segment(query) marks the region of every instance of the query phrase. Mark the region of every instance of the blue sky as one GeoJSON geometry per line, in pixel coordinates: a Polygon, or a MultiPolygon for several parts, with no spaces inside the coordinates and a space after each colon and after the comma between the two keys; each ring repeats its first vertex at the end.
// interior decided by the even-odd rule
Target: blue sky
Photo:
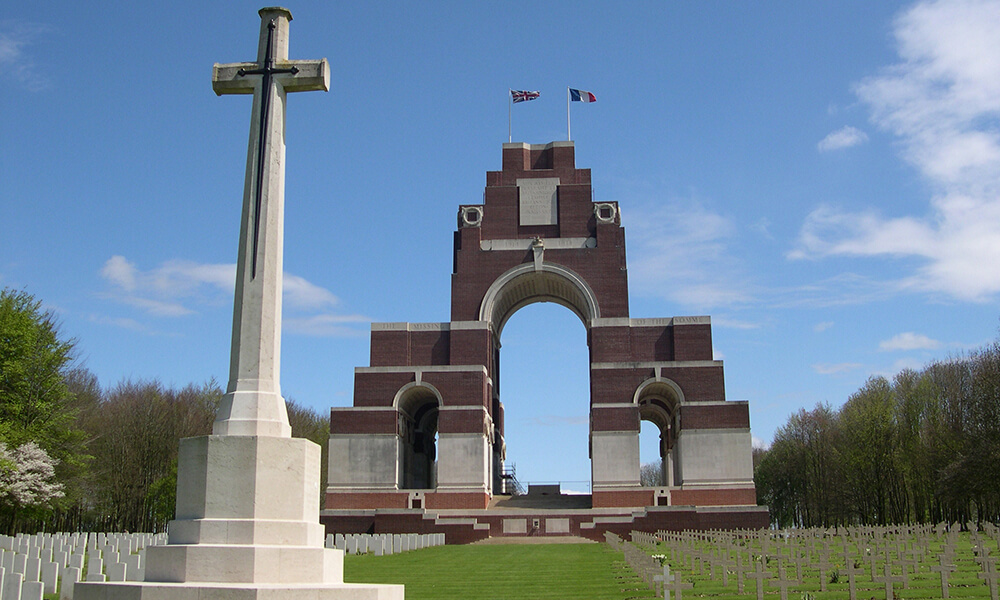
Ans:
{"type": "MultiPolygon", "coordinates": [[[[595,200],[620,202],[626,229],[632,317],[712,315],[716,356],[725,361],[727,398],[750,401],[753,435],[766,443],[792,412],[824,401],[838,407],[872,374],[892,375],[997,339],[1000,279],[1000,3],[971,1],[907,2],[543,2],[332,3],[307,0],[291,5],[291,58],[329,58],[333,90],[290,95],[287,123],[286,246],[282,389],[285,396],[319,410],[351,404],[354,367],[367,365],[370,321],[445,321],[449,318],[451,245],[458,204],[481,202],[486,170],[498,170],[507,131],[507,89],[540,90],[541,99],[513,107],[513,139],[533,143],[566,139],[565,86],[593,91],[598,102],[574,105],[572,127],[578,167],[592,168],[595,200]]],[[[0,178],[0,285],[27,290],[60,315],[63,333],[77,339],[81,362],[109,386],[123,379],[158,379],[171,386],[225,379],[228,370],[233,278],[250,111],[249,97],[217,97],[211,90],[212,63],[253,60],[261,6],[249,2],[87,3],[27,3],[0,19],[0,178]]],[[[589,478],[585,329],[567,309],[539,303],[515,314],[502,338],[509,453],[523,481],[583,482],[589,478]]],[[[643,455],[655,451],[644,435],[643,455]]]]}

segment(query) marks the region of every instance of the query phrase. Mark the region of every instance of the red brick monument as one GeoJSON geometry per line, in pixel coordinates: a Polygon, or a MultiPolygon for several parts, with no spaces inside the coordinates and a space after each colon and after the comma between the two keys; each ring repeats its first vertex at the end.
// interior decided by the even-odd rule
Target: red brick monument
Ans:
{"type": "Polygon", "coordinates": [[[755,505],[748,403],[725,401],[723,362],[713,360],[710,317],[701,316],[646,319],[630,319],[624,234],[617,202],[592,202],[590,169],[576,169],[573,141],[538,145],[504,143],[501,171],[488,172],[483,204],[460,205],[455,235],[450,323],[373,323],[371,335],[371,366],[356,369],[353,407],[331,409],[330,466],[325,510],[320,515],[329,532],[446,532],[450,543],[501,535],[581,535],[602,540],[604,530],[767,527],[767,510],[755,505]],[[561,505],[556,501],[504,505],[502,468],[505,457],[504,409],[499,388],[500,336],[507,320],[521,307],[537,302],[557,302],[574,312],[586,326],[590,357],[590,456],[592,463],[592,496],[561,505]],[[652,421],[660,430],[664,485],[651,488],[639,484],[639,421],[652,421]]]}

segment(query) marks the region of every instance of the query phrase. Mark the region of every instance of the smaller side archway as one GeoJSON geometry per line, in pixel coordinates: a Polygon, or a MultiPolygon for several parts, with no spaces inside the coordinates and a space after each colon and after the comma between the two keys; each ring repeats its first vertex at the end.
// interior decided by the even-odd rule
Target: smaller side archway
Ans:
{"type": "Polygon", "coordinates": [[[645,381],[637,388],[633,400],[638,408],[640,420],[650,422],[659,430],[660,484],[667,486],[675,485],[674,476],[677,458],[673,450],[677,435],[677,419],[678,409],[683,401],[683,390],[672,380],[660,377],[655,377],[645,381]]]}
{"type": "Polygon", "coordinates": [[[399,489],[432,489],[436,487],[437,475],[437,446],[438,418],[441,405],[441,395],[436,388],[426,383],[408,383],[397,392],[394,402],[398,417],[398,460],[397,485],[399,489]]]}

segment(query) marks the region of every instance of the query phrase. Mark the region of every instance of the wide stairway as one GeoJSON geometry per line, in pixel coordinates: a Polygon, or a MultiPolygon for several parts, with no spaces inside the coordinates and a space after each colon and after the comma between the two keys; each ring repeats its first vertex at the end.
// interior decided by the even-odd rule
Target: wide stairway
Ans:
{"type": "Polygon", "coordinates": [[[559,485],[538,485],[530,484],[527,494],[507,496],[499,495],[494,496],[489,505],[489,510],[563,510],[586,509],[593,508],[590,494],[562,494],[559,485]]]}

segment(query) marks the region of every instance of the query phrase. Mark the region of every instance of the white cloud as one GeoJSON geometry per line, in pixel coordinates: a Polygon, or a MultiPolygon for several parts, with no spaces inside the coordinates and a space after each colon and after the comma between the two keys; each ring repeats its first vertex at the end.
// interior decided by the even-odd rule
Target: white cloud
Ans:
{"type": "Polygon", "coordinates": [[[823,363],[820,363],[812,365],[813,370],[819,374],[826,375],[841,373],[861,368],[864,365],[857,363],[839,363],[833,364],[823,363]]]}
{"type": "Polygon", "coordinates": [[[136,267],[122,256],[116,255],[110,258],[101,269],[101,275],[111,283],[125,291],[132,292],[135,288],[136,267]]]}
{"type": "Polygon", "coordinates": [[[824,322],[818,323],[813,327],[814,332],[820,333],[825,331],[833,327],[835,323],[827,321],[828,322],[824,322]]]}
{"type": "Polygon", "coordinates": [[[758,323],[747,321],[742,321],[728,318],[724,316],[712,316],[712,325],[716,328],[726,328],[742,330],[749,330],[758,329],[762,326],[758,323]]]}
{"type": "Polygon", "coordinates": [[[761,438],[751,433],[752,448],[757,448],[766,450],[770,448],[771,443],[765,441],[761,438]]]}
{"type": "Polygon", "coordinates": [[[829,134],[816,145],[820,152],[824,152],[852,147],[869,141],[866,133],[852,126],[844,126],[844,127],[829,134]]]}
{"type": "Polygon", "coordinates": [[[45,75],[46,70],[37,67],[31,55],[26,52],[26,48],[36,41],[41,36],[49,32],[49,28],[45,26],[18,21],[5,20],[0,23],[0,79],[13,80],[21,88],[30,91],[40,91],[50,86],[50,81],[45,75]]]}
{"type": "MultiPolygon", "coordinates": [[[[198,306],[228,306],[232,301],[235,285],[235,264],[207,264],[173,259],[147,271],[142,271],[123,256],[116,255],[107,260],[99,273],[110,286],[107,296],[121,303],[135,307],[152,316],[176,317],[193,314],[198,306]]],[[[336,305],[339,301],[333,293],[296,275],[285,273],[283,281],[283,299],[286,311],[324,311],[336,305]]],[[[367,317],[316,314],[306,317],[287,318],[290,331],[312,335],[341,335],[343,330],[356,331],[346,326],[352,323],[369,322],[367,317]]]]}
{"type": "Polygon", "coordinates": [[[301,277],[285,273],[283,280],[283,288],[284,300],[297,307],[305,309],[316,308],[321,308],[334,305],[338,303],[337,297],[327,290],[311,283],[301,277]]]}
{"type": "Polygon", "coordinates": [[[894,351],[927,350],[936,349],[940,347],[941,343],[924,335],[911,332],[905,332],[892,337],[891,339],[880,342],[879,349],[883,351],[894,351]]]}
{"type": "Polygon", "coordinates": [[[1000,127],[1000,44],[996,44],[996,31],[1000,30],[1000,1],[941,0],[919,3],[900,15],[893,26],[900,62],[857,84],[856,95],[870,108],[873,124],[899,138],[904,155],[931,184],[935,191],[926,214],[888,217],[871,210],[851,213],[826,206],[817,207],[807,218],[790,258],[821,258],[829,255],[918,258],[918,267],[895,282],[896,289],[940,293],[962,300],[986,302],[1000,292],[1000,127]]]}
{"type": "Polygon", "coordinates": [[[736,262],[727,245],[727,241],[735,235],[737,229],[730,219],[709,210],[698,202],[692,201],[672,201],[657,207],[638,207],[625,213],[629,235],[629,281],[638,292],[665,297],[683,305],[699,309],[741,304],[750,300],[749,286],[740,273],[736,262]],[[640,216],[634,220],[629,216],[640,216]]]}
{"type": "Polygon", "coordinates": [[[363,337],[367,335],[369,329],[359,325],[369,325],[373,319],[360,315],[342,315],[320,314],[306,317],[293,317],[283,318],[282,325],[284,330],[293,333],[316,337],[363,337]]]}

